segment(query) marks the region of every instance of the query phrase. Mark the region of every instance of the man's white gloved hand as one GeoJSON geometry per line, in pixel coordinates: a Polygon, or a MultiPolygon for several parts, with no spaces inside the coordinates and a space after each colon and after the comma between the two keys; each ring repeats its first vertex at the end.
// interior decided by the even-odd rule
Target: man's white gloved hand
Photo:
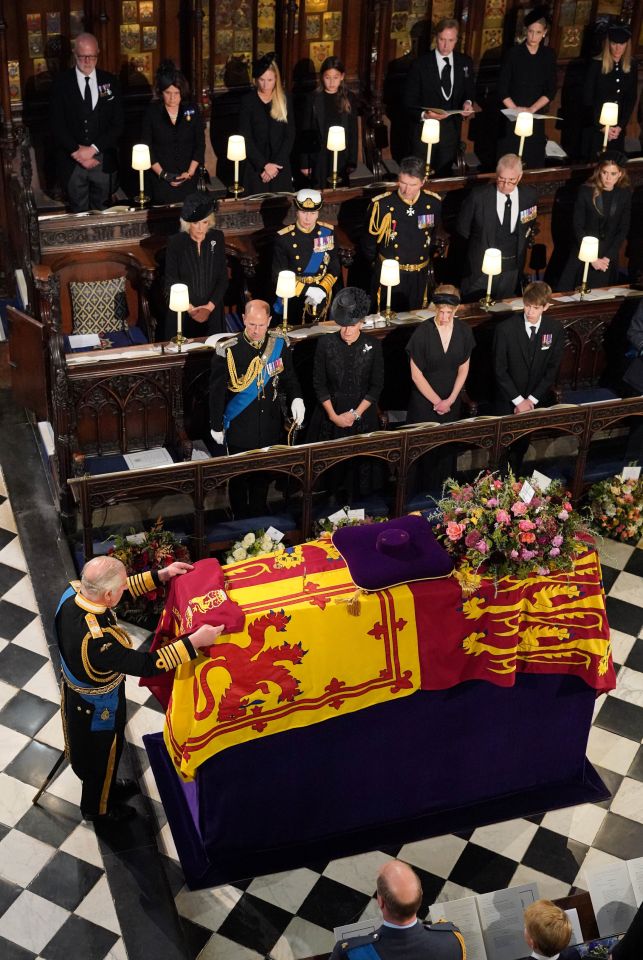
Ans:
{"type": "Polygon", "coordinates": [[[300,398],[296,398],[292,401],[291,410],[293,418],[298,425],[302,425],[305,415],[305,406],[303,400],[300,398]]]}
{"type": "Polygon", "coordinates": [[[314,306],[318,306],[326,297],[326,293],[323,288],[316,286],[309,286],[306,294],[305,301],[314,306]]]}
{"type": "Polygon", "coordinates": [[[211,436],[215,443],[219,445],[223,445],[224,441],[224,432],[220,431],[210,430],[211,436]]]}

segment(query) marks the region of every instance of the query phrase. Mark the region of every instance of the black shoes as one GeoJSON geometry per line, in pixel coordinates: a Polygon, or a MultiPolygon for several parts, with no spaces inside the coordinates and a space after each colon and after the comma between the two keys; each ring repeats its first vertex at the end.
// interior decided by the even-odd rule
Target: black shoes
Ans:
{"type": "Polygon", "coordinates": [[[97,823],[121,823],[129,820],[133,818],[137,815],[137,811],[133,807],[120,803],[114,803],[105,814],[82,814],[85,821],[97,823]]]}

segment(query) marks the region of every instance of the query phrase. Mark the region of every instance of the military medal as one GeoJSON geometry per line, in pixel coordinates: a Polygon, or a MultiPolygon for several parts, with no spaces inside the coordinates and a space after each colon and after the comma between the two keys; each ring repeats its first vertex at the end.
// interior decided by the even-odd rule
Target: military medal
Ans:
{"type": "Polygon", "coordinates": [[[397,223],[396,219],[391,221],[392,227],[392,229],[389,236],[389,240],[395,240],[397,236],[397,223]]]}
{"type": "Polygon", "coordinates": [[[414,207],[414,205],[410,205],[407,210],[406,212],[407,216],[413,216],[415,212],[414,207]]]}

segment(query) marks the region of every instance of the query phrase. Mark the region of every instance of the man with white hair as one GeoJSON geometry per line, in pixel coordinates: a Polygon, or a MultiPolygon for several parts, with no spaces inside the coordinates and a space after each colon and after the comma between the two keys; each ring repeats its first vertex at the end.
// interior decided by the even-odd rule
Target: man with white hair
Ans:
{"type": "Polygon", "coordinates": [[[135,782],[116,779],[123,743],[126,720],[125,675],[148,676],[163,673],[196,657],[199,649],[212,645],[224,626],[203,625],[191,634],[150,653],[134,650],[128,635],[118,624],[112,609],[117,605],[126,588],[134,598],[148,593],[169,580],[193,569],[192,564],[176,561],[157,572],[146,572],[127,577],[124,564],[114,557],[103,556],[92,559],[84,566],[80,581],[72,582],[63,595],[56,613],[55,624],[61,658],[61,709],[67,756],[75,773],[82,782],[81,811],[85,820],[118,822],[131,818],[137,811],[122,802],[138,791],[135,782]]]}

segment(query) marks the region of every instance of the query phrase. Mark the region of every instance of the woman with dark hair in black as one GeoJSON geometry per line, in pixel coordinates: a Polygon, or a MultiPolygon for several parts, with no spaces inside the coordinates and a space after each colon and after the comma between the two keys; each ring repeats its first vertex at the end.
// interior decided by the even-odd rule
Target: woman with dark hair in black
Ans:
{"type": "Polygon", "coordinates": [[[197,106],[189,100],[189,88],[184,76],[169,59],[161,63],[156,73],[155,98],[149,106],[143,119],[141,141],[149,146],[152,165],[150,179],[152,196],[154,204],[166,204],[180,202],[195,190],[194,177],[205,156],[205,137],[203,124],[197,106]]]}
{"type": "Polygon", "coordinates": [[[325,59],[321,66],[319,87],[310,98],[300,139],[305,149],[300,158],[301,174],[310,178],[312,185],[324,189],[332,171],[333,155],[327,148],[328,129],[332,126],[341,126],[345,129],[346,149],[338,154],[338,172],[341,182],[347,183],[349,174],[357,167],[358,139],[357,100],[347,87],[345,81],[345,66],[339,58],[332,56],[325,59]]]}

